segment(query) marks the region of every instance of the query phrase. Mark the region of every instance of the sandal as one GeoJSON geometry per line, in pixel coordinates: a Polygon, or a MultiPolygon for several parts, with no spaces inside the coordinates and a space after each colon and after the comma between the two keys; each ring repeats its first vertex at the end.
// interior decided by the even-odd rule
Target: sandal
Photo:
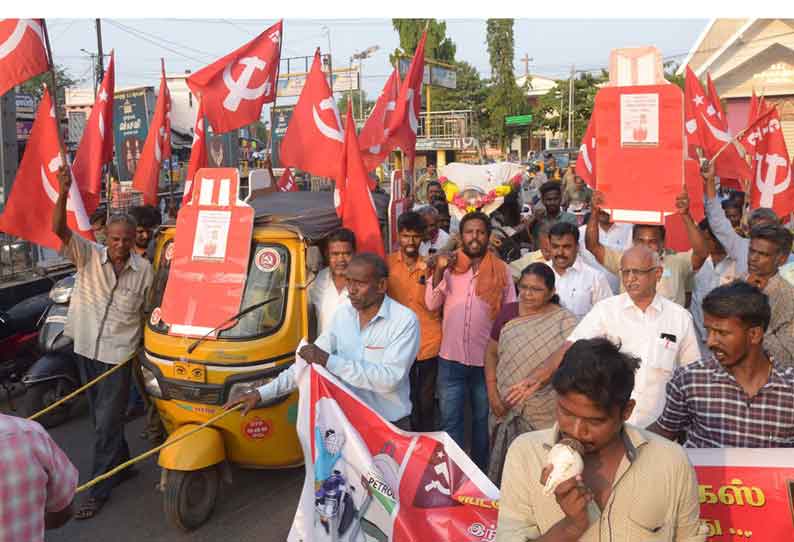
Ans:
{"type": "Polygon", "coordinates": [[[74,519],[79,520],[83,520],[90,519],[97,515],[107,501],[93,498],[90,498],[85,501],[78,511],[74,514],[74,519]]]}

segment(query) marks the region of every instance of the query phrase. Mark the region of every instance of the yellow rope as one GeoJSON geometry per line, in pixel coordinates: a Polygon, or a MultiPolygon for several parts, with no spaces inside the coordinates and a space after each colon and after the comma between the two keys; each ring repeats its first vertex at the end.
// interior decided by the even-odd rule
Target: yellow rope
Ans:
{"type": "Polygon", "coordinates": [[[242,408],[244,404],[239,404],[226,410],[211,418],[197,427],[170,441],[168,441],[137,456],[121,464],[109,471],[80,486],[76,489],[76,493],[81,492],[108,478],[109,478],[126,468],[156,453],[165,448],[183,440],[224,417],[229,414],[242,408]]]}
{"type": "Polygon", "coordinates": [[[29,420],[34,420],[47,413],[73,398],[83,392],[83,391],[109,376],[131,361],[135,356],[134,356],[120,363],[111,369],[103,373],[93,380],[92,380],[68,395],[42,410],[34,414],[27,418],[29,420]]]}

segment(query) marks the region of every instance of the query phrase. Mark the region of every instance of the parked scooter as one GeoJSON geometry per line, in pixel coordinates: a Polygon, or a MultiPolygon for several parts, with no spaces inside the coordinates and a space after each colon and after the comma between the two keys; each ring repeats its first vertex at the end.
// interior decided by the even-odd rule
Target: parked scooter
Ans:
{"type": "Polygon", "coordinates": [[[39,356],[37,348],[38,324],[51,302],[46,293],[33,296],[24,300],[11,307],[6,311],[0,311],[0,387],[4,389],[10,408],[14,409],[13,398],[22,391],[21,380],[26,371],[39,356]]]}
{"type": "MultiPolygon", "coordinates": [[[[80,386],[80,380],[74,355],[72,339],[64,335],[64,331],[70,299],[75,280],[74,274],[60,280],[49,292],[49,298],[52,302],[43,318],[43,323],[38,332],[38,346],[43,355],[30,367],[22,380],[27,389],[23,402],[25,415],[30,416],[53,404],[75,390],[80,386]]],[[[74,402],[70,401],[36,419],[45,427],[54,427],[66,421],[71,413],[74,402]]]]}

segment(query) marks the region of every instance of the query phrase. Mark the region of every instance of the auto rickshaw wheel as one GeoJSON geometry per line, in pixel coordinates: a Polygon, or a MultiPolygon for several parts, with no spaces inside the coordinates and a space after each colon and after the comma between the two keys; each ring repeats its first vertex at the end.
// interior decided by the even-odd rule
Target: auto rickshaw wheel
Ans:
{"type": "Polygon", "coordinates": [[[184,471],[166,470],[164,489],[164,512],[169,521],[184,531],[190,531],[200,526],[212,515],[217,498],[220,478],[217,464],[197,471],[184,471]]]}

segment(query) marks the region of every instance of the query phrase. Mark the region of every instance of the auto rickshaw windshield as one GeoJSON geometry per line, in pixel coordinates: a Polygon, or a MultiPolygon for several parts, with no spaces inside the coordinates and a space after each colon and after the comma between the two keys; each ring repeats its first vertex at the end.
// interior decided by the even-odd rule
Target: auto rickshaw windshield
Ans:
{"type": "MultiPolygon", "coordinates": [[[[289,287],[290,254],[287,248],[280,244],[268,243],[254,243],[251,250],[245,288],[240,308],[241,310],[271,298],[275,300],[241,317],[234,326],[219,333],[218,339],[248,339],[266,336],[275,333],[283,323],[289,287]]],[[[170,269],[171,260],[166,258],[169,246],[174,240],[168,240],[161,249],[154,279],[151,306],[156,308],[161,305],[170,269]]],[[[150,319],[147,324],[153,332],[164,334],[168,331],[167,323],[161,321],[154,325],[150,319]]]]}

